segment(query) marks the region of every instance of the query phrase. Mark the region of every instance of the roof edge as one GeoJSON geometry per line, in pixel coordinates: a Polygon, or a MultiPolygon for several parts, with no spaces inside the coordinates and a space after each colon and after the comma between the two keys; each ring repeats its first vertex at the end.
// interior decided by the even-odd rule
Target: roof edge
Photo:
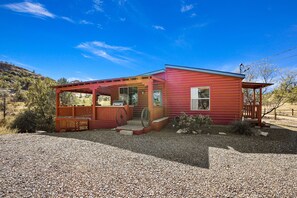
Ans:
{"type": "Polygon", "coordinates": [[[184,66],[168,64],[165,64],[165,68],[169,68],[185,70],[192,71],[207,73],[221,75],[235,77],[244,79],[245,77],[245,75],[243,74],[228,72],[216,70],[207,69],[199,68],[184,66]]]}
{"type": "Polygon", "coordinates": [[[148,76],[160,73],[165,72],[165,69],[158,69],[160,70],[155,70],[150,72],[142,73],[144,74],[139,74],[139,76],[148,76]]]}

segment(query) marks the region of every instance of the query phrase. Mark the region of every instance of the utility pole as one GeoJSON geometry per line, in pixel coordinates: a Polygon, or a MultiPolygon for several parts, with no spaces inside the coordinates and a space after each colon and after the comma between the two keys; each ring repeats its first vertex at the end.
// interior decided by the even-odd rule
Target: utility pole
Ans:
{"type": "Polygon", "coordinates": [[[248,64],[247,68],[242,62],[239,67],[240,73],[240,74],[244,73],[250,69],[250,67],[248,64]]]}
{"type": "Polygon", "coordinates": [[[242,72],[244,65],[241,63],[239,67],[240,71],[240,74],[242,74],[242,72]]]}

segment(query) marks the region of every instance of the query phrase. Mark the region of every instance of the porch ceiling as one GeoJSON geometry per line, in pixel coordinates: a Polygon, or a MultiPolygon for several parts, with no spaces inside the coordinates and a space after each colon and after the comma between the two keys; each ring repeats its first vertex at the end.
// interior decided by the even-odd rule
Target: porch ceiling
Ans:
{"type": "Polygon", "coordinates": [[[264,83],[248,82],[242,82],[242,88],[246,88],[255,89],[267,87],[273,85],[273,83],[264,83]]]}
{"type": "Polygon", "coordinates": [[[145,84],[150,80],[156,81],[162,84],[165,80],[152,76],[135,76],[133,77],[121,78],[107,79],[103,80],[87,81],[83,82],[66,84],[62,85],[53,86],[52,88],[56,88],[55,89],[63,92],[64,91],[74,92],[85,93],[92,93],[92,90],[96,90],[97,93],[103,92],[104,93],[107,87],[113,86],[124,85],[138,84],[141,83],[145,84]]]}

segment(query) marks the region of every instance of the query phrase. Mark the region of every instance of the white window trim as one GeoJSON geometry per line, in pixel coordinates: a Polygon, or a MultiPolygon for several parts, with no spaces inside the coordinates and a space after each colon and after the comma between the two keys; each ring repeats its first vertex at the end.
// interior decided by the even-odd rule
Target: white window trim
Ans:
{"type": "MultiPolygon", "coordinates": [[[[210,100],[211,96],[211,90],[209,86],[202,86],[200,87],[190,87],[190,110],[193,111],[210,111],[211,109],[211,98],[210,100]],[[204,89],[202,88],[206,89],[205,88],[209,89],[209,98],[200,98],[203,99],[209,99],[209,109],[192,109],[192,105],[193,107],[192,102],[191,91],[193,88],[204,89]]],[[[198,96],[199,98],[199,95],[198,96]]]]}

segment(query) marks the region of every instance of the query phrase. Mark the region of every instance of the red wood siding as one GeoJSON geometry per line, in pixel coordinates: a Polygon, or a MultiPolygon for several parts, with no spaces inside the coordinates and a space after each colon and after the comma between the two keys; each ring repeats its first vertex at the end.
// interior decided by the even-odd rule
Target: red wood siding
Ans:
{"type": "Polygon", "coordinates": [[[165,72],[161,72],[161,73],[154,74],[153,76],[161,79],[165,79],[165,72]]]}
{"type": "Polygon", "coordinates": [[[235,120],[240,119],[242,102],[241,99],[241,85],[242,79],[240,78],[230,77],[221,75],[198,72],[168,68],[166,68],[166,80],[167,112],[170,118],[178,115],[182,112],[193,115],[199,114],[208,115],[212,118],[215,124],[228,124],[235,120]],[[210,111],[191,111],[191,104],[190,91],[191,87],[210,87],[210,111]]]}

